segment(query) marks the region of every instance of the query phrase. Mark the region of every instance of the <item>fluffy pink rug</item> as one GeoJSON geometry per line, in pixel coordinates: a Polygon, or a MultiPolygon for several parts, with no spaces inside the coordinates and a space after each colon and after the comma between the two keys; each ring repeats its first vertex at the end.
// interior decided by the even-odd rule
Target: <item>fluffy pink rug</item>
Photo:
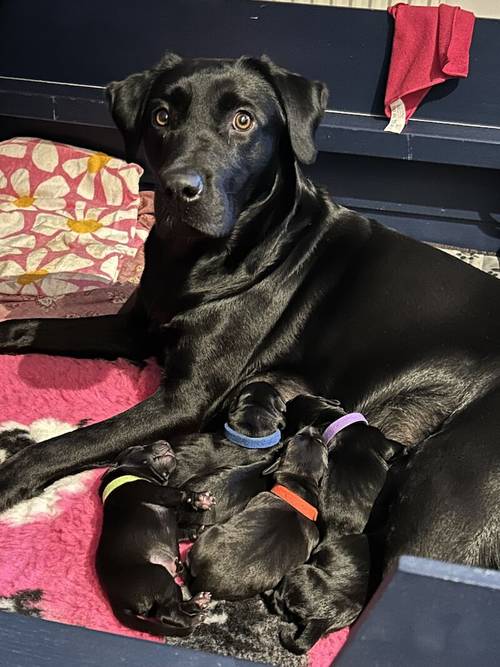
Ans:
{"type": "MultiPolygon", "coordinates": [[[[22,503],[0,516],[0,543],[2,547],[2,559],[0,569],[0,608],[36,615],[48,619],[131,636],[144,636],[124,628],[115,620],[99,588],[94,570],[94,552],[101,521],[101,508],[97,493],[98,481],[102,471],[95,470],[68,477],[55,483],[37,498],[22,503]]],[[[0,430],[21,426],[29,429],[35,440],[39,441],[75,428],[83,419],[90,423],[105,419],[132,406],[156,390],[160,376],[159,369],[152,363],[142,370],[123,361],[114,362],[79,360],[34,355],[0,357],[0,374],[2,381],[0,388],[0,430]]],[[[328,667],[348,636],[346,630],[327,636],[312,649],[309,658],[310,667],[328,667]]],[[[6,454],[0,451],[0,460],[6,454]]]]}

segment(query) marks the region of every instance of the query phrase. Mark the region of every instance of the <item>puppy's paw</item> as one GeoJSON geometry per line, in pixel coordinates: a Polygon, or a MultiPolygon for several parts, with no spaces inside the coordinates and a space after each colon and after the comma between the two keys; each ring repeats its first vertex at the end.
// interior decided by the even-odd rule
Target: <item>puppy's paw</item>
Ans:
{"type": "Polygon", "coordinates": [[[194,493],[188,500],[195,510],[206,511],[212,508],[216,503],[214,496],[210,492],[206,491],[207,492],[194,493]]]}
{"type": "Polygon", "coordinates": [[[201,611],[203,611],[207,609],[212,599],[212,596],[210,592],[200,592],[193,596],[192,601],[195,606],[201,611]]]}

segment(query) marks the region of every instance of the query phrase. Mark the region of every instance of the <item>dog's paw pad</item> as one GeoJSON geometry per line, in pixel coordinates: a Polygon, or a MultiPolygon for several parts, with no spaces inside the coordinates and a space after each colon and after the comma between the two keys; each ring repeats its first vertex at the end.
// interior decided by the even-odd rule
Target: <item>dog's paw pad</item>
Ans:
{"type": "Polygon", "coordinates": [[[215,499],[213,495],[209,492],[202,492],[194,495],[193,501],[193,505],[196,509],[205,511],[211,509],[215,504],[215,499]]]}
{"type": "Polygon", "coordinates": [[[200,592],[195,595],[192,600],[197,607],[201,610],[206,610],[209,605],[211,601],[212,597],[210,592],[200,592]]]}

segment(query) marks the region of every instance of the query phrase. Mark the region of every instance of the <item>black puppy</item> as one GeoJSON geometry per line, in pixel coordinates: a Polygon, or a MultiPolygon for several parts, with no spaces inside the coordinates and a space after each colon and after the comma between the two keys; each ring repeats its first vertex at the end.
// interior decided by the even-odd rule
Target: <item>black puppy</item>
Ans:
{"type": "Polygon", "coordinates": [[[286,575],[275,590],[265,597],[273,609],[297,625],[297,632],[283,631],[280,638],[286,648],[295,653],[306,653],[323,634],[350,625],[358,616],[367,600],[370,589],[371,562],[369,538],[363,533],[378,496],[385,482],[390,461],[406,449],[400,444],[384,437],[380,430],[365,423],[360,415],[347,415],[338,403],[314,396],[299,396],[287,405],[287,422],[290,428],[298,428],[308,421],[323,430],[333,423],[337,425],[328,431],[334,436],[329,440],[329,471],[322,486],[320,498],[320,509],[322,540],[313,553],[310,562],[295,569],[286,575]],[[333,434],[343,424],[350,424],[333,434]]]}
{"type": "Polygon", "coordinates": [[[203,533],[190,552],[189,563],[194,591],[201,591],[210,581],[211,591],[215,598],[231,600],[247,598],[274,587],[291,568],[307,561],[319,538],[319,532],[316,524],[319,488],[321,480],[327,469],[327,451],[317,431],[308,427],[289,440],[282,458],[270,467],[269,472],[275,472],[272,492],[264,491],[251,500],[243,511],[235,515],[224,524],[213,526],[203,533]]]}
{"type": "Polygon", "coordinates": [[[175,509],[183,504],[187,504],[199,510],[207,510],[215,501],[209,492],[192,494],[165,485],[176,464],[174,452],[167,442],[159,441],[151,445],[131,447],[118,457],[116,465],[103,476],[100,491],[104,505],[103,525],[96,556],[96,569],[101,585],[109,600],[115,616],[125,625],[133,629],[160,635],[186,636],[202,619],[202,613],[210,601],[210,594],[202,591],[190,598],[187,589],[174,582],[180,571],[179,563],[177,519],[175,509]]]}
{"type": "Polygon", "coordinates": [[[229,401],[227,424],[231,438],[236,434],[247,446],[239,446],[229,439],[227,431],[224,435],[202,434],[188,437],[173,443],[178,464],[171,478],[172,484],[195,491],[210,488],[217,500],[217,505],[207,512],[201,513],[185,506],[179,511],[179,526],[194,527],[193,537],[196,537],[196,527],[222,523],[244,508],[251,499],[261,492],[270,489],[272,478],[262,473],[275,461],[282,447],[278,442],[273,446],[261,447],[268,435],[277,433],[286,426],[284,418],[286,406],[278,391],[267,382],[251,382],[229,401]]]}

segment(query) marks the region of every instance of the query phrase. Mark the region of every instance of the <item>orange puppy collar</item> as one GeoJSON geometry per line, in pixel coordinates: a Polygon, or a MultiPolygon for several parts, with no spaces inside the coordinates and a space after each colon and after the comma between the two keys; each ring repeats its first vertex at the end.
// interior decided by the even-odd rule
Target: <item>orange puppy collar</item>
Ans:
{"type": "Polygon", "coordinates": [[[297,511],[312,521],[316,521],[318,516],[318,510],[312,505],[306,501],[300,496],[286,487],[278,484],[271,489],[271,493],[279,497],[294,508],[297,511]]]}

